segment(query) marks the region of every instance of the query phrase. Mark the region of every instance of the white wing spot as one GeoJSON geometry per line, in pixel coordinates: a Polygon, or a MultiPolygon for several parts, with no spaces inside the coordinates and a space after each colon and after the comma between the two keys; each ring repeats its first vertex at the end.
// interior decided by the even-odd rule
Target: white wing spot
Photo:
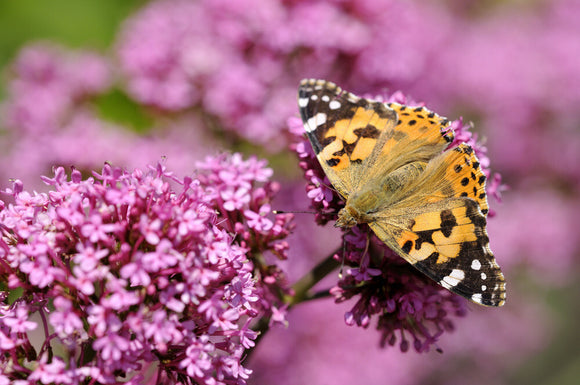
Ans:
{"type": "Polygon", "coordinates": [[[441,286],[447,289],[451,289],[453,286],[449,284],[444,280],[441,280],[439,283],[441,286]]]}
{"type": "Polygon", "coordinates": [[[482,280],[486,280],[487,277],[485,273],[482,272],[481,274],[481,278],[482,280]]]}
{"type": "Polygon", "coordinates": [[[311,100],[315,101],[318,100],[318,96],[316,95],[312,95],[311,98],[311,100]]]}
{"type": "Polygon", "coordinates": [[[471,267],[472,269],[477,271],[480,270],[482,265],[478,259],[474,259],[472,262],[471,267]]]}
{"type": "Polygon", "coordinates": [[[482,301],[482,294],[480,293],[475,293],[477,294],[473,294],[471,298],[474,302],[481,303],[482,301]]]}
{"type": "Polygon", "coordinates": [[[307,106],[308,104],[308,98],[299,98],[298,103],[299,107],[303,108],[307,106]]]}
{"type": "Polygon", "coordinates": [[[328,95],[323,95],[321,99],[323,100],[321,101],[328,102],[329,102],[330,99],[328,95]]]}
{"type": "Polygon", "coordinates": [[[486,285],[482,285],[481,288],[482,291],[486,291],[487,290],[487,286],[486,285]]]}
{"type": "Polygon", "coordinates": [[[312,132],[316,130],[319,126],[325,123],[327,118],[326,114],[322,113],[318,113],[318,114],[308,119],[307,123],[305,126],[306,131],[308,132],[312,132]]]}
{"type": "Polygon", "coordinates": [[[339,101],[335,100],[334,100],[329,103],[329,107],[331,110],[335,110],[340,108],[341,107],[341,103],[339,101]]]}
{"type": "Polygon", "coordinates": [[[458,269],[454,269],[449,276],[456,279],[461,280],[463,280],[465,276],[465,274],[463,270],[458,269]]]}
{"type": "Polygon", "coordinates": [[[449,275],[445,277],[439,282],[443,287],[448,288],[457,286],[460,282],[464,279],[465,275],[464,271],[459,269],[454,269],[449,275]]]}

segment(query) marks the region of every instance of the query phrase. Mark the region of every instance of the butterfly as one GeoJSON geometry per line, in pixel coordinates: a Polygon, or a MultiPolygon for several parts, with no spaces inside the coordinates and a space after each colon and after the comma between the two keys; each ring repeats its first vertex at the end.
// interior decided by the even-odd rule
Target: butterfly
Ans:
{"type": "Polygon", "coordinates": [[[298,93],[298,104],[306,132],[318,160],[332,185],[345,201],[345,206],[339,211],[336,226],[346,228],[366,223],[381,241],[424,274],[449,290],[479,304],[489,306],[503,306],[506,297],[505,280],[490,248],[486,227],[486,217],[489,210],[485,189],[486,178],[474,151],[469,145],[463,144],[447,149],[455,137],[449,121],[424,107],[415,107],[366,99],[344,91],[334,83],[324,80],[306,79],[301,81],[298,93]]]}

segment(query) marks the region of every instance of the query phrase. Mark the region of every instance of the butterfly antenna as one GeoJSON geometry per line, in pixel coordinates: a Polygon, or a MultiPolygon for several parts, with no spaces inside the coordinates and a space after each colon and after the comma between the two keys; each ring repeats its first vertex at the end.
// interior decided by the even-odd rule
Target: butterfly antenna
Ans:
{"type": "Polygon", "coordinates": [[[215,224],[217,225],[215,226],[218,226],[227,221],[228,219],[229,218],[224,218],[215,224]]]}
{"type": "Polygon", "coordinates": [[[316,212],[312,211],[294,211],[276,210],[272,210],[272,213],[275,214],[285,214],[289,213],[294,214],[313,214],[313,215],[317,214],[316,212]]]}

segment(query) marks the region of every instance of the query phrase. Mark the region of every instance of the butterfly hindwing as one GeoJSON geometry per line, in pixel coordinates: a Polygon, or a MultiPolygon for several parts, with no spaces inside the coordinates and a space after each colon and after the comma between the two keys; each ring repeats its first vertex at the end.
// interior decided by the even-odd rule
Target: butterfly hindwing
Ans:
{"type": "Polygon", "coordinates": [[[475,154],[470,146],[462,144],[457,147],[442,153],[428,163],[423,173],[405,188],[395,193],[396,201],[389,206],[382,208],[376,219],[368,224],[378,237],[414,266],[449,290],[482,304],[492,306],[501,306],[505,300],[505,280],[489,246],[489,240],[486,230],[486,216],[489,209],[485,192],[485,177],[475,154]]]}
{"type": "MultiPolygon", "coordinates": [[[[479,161],[471,147],[465,144],[462,144],[446,152],[447,156],[444,163],[445,173],[444,180],[448,181],[450,186],[442,186],[441,190],[448,188],[452,189],[451,195],[470,198],[476,201],[483,214],[487,216],[489,209],[485,190],[486,182],[486,176],[481,169],[479,161]]],[[[438,193],[442,195],[449,192],[439,191],[438,193]]]]}
{"type": "Polygon", "coordinates": [[[388,211],[391,220],[377,221],[369,223],[376,235],[392,249],[426,275],[451,291],[478,303],[489,306],[502,306],[505,300],[505,280],[489,246],[489,239],[486,232],[486,219],[474,200],[467,198],[449,198],[444,200],[403,210],[399,208],[388,211]]]}
{"type": "Polygon", "coordinates": [[[474,200],[480,208],[483,214],[487,216],[489,209],[485,188],[487,179],[481,168],[480,163],[473,150],[469,145],[461,144],[456,147],[439,154],[426,164],[424,171],[419,177],[412,180],[403,188],[391,194],[389,206],[398,205],[402,207],[413,206],[419,203],[430,203],[452,197],[465,197],[474,200]]]}

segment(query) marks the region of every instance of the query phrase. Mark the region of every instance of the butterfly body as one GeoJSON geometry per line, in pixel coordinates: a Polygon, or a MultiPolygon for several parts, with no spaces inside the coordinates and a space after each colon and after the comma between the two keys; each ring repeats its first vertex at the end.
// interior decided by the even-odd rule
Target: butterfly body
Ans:
{"type": "Polygon", "coordinates": [[[477,303],[489,306],[501,306],[505,301],[505,280],[489,246],[489,239],[485,230],[488,207],[485,191],[485,178],[478,160],[470,146],[463,144],[447,150],[454,133],[448,128],[448,121],[423,107],[413,107],[364,99],[344,91],[333,83],[322,80],[306,79],[300,83],[298,102],[307,135],[322,167],[333,186],[345,200],[345,206],[338,214],[336,226],[348,228],[365,222],[386,245],[426,275],[444,287],[477,303]]]}
{"type": "Polygon", "coordinates": [[[336,226],[341,227],[349,228],[361,223],[371,223],[382,219],[384,210],[388,208],[394,194],[403,189],[418,176],[424,169],[424,162],[413,162],[398,169],[380,179],[381,183],[371,184],[365,184],[360,186],[359,190],[352,193],[348,196],[344,208],[339,211],[336,226]]]}

